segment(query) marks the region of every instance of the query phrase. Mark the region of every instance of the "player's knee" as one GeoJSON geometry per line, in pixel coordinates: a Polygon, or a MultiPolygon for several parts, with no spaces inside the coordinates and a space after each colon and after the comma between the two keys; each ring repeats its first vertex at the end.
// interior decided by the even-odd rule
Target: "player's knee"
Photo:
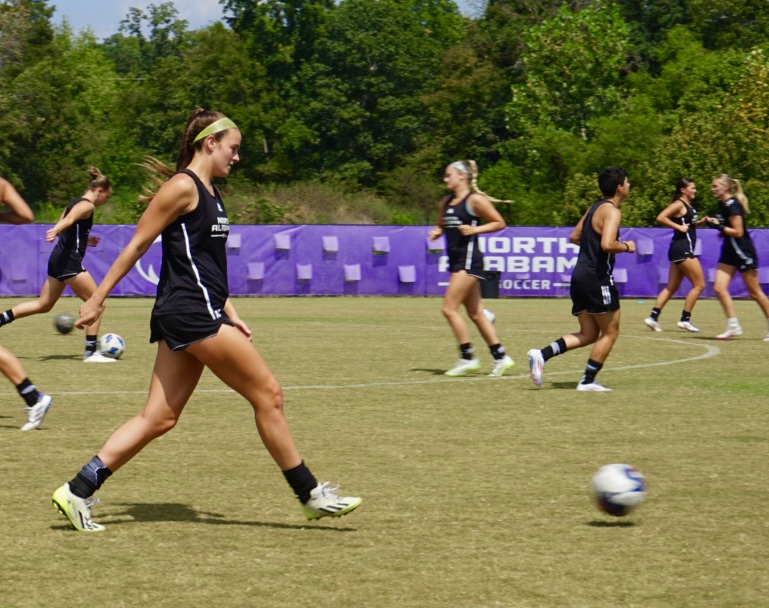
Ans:
{"type": "Polygon", "coordinates": [[[279,382],[275,378],[266,385],[260,388],[259,395],[251,402],[254,409],[258,411],[283,411],[284,400],[282,388],[279,382]]]}
{"type": "Polygon", "coordinates": [[[37,305],[37,309],[39,313],[46,313],[50,312],[53,308],[56,302],[48,301],[38,301],[37,305]]]}
{"type": "Polygon", "coordinates": [[[178,417],[174,416],[169,417],[165,417],[155,422],[155,427],[157,436],[163,435],[173,429],[176,425],[178,421],[178,417]]]}

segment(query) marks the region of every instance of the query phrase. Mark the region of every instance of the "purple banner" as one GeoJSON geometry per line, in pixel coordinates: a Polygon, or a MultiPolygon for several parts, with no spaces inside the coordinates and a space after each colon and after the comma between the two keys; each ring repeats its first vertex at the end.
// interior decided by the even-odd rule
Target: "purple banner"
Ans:
{"type": "MultiPolygon", "coordinates": [[[[227,244],[231,295],[258,295],[281,296],[312,295],[401,295],[442,296],[449,278],[443,240],[427,242],[428,226],[367,226],[333,225],[263,226],[232,225],[227,244]]],[[[500,272],[499,297],[568,297],[571,272],[576,262],[578,249],[567,241],[572,228],[513,227],[479,238],[488,270],[500,272]]],[[[0,226],[0,294],[7,296],[37,296],[47,276],[47,261],[53,245],[45,242],[44,234],[51,225],[0,226]]],[[[667,281],[669,263],[666,256],[672,232],[667,229],[629,228],[621,230],[622,239],[636,241],[637,253],[618,255],[614,278],[623,297],[654,297],[667,281]]],[[[98,246],[88,249],[84,265],[98,282],[133,234],[134,226],[96,225],[91,234],[102,238],[98,246]]],[[[160,265],[161,248],[158,240],[112,293],[117,296],[154,296],[160,265]]],[[[713,297],[713,277],[721,246],[716,231],[704,229],[698,231],[698,251],[708,282],[703,297],[713,297]]],[[[750,230],[764,267],[758,271],[762,285],[769,285],[769,229],[750,230]]],[[[730,286],[734,297],[748,297],[743,282],[737,277],[730,286]]],[[[690,287],[686,279],[676,296],[683,296],[690,287]]]]}

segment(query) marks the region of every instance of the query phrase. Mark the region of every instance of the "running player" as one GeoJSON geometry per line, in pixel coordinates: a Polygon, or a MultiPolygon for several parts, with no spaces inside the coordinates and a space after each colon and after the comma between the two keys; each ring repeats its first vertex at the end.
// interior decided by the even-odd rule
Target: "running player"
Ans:
{"type": "MultiPolygon", "coordinates": [[[[712,180],[711,191],[719,202],[715,218],[706,218],[708,225],[719,231],[722,238],[722,248],[715,275],[714,289],[727,317],[727,330],[715,337],[720,340],[726,340],[742,335],[743,331],[736,316],[732,298],[729,292],[729,285],[735,274],[739,270],[751,298],[758,303],[769,324],[769,300],[761,288],[758,277],[758,258],[756,250],[745,224],[745,217],[749,212],[748,200],[743,191],[740,181],[722,173],[712,180]]],[[[769,331],[763,340],[769,342],[769,331]]]]}
{"type": "MultiPolygon", "coordinates": [[[[106,203],[112,192],[110,180],[94,167],[89,167],[88,172],[90,178],[88,188],[83,195],[70,201],[55,226],[46,232],[46,242],[58,241],[49,257],[46,281],[37,300],[20,303],[0,315],[0,327],[23,317],[49,312],[59,299],[67,285],[85,302],[97,288],[94,279],[82,265],[87,246],[95,247],[99,242],[99,237],[90,236],[95,208],[106,203]]],[[[103,356],[98,350],[98,333],[101,321],[97,319],[86,328],[84,361],[91,363],[113,363],[117,360],[103,356]]]]}
{"type": "Polygon", "coordinates": [[[452,162],[445,170],[444,182],[451,193],[440,201],[438,222],[428,235],[431,242],[445,234],[449,261],[450,281],[444,296],[442,311],[452,329],[459,344],[460,358],[453,368],[444,373],[449,376],[460,376],[480,369],[480,361],[476,356],[470,340],[469,328],[459,311],[460,305],[464,305],[466,311],[488,345],[493,359],[492,378],[501,376],[514,365],[513,359],[507,355],[497,336],[494,326],[484,315],[479,281],[485,280],[484,261],[479,247],[477,235],[501,230],[507,225],[488,197],[476,189],[477,169],[474,160],[452,162]]]}
{"type": "MultiPolygon", "coordinates": [[[[28,431],[39,427],[52,404],[52,397],[37,390],[36,386],[31,382],[17,357],[7,349],[0,345],[0,370],[13,384],[26,404],[27,422],[21,427],[21,431],[28,431]]],[[[18,225],[30,223],[34,220],[34,214],[27,204],[12,185],[4,179],[0,177],[0,203],[9,208],[0,212],[0,222],[18,225]]]]}
{"type": "Polygon", "coordinates": [[[705,222],[704,218],[699,220],[693,202],[696,195],[696,187],[693,181],[684,177],[678,181],[674,198],[666,208],[659,213],[656,219],[658,223],[674,229],[668,253],[670,264],[668,282],[658,295],[650,316],[643,321],[653,331],[662,332],[658,319],[663,308],[679,288],[684,276],[688,279],[692,286],[686,296],[678,327],[693,333],[701,331],[691,323],[691,314],[694,306],[705,287],[705,281],[701,265],[694,251],[697,239],[696,226],[705,222]]]}
{"type": "Polygon", "coordinates": [[[612,349],[619,335],[620,313],[619,295],[612,276],[616,253],[635,253],[635,243],[631,241],[619,241],[619,230],[621,218],[620,205],[629,196],[630,185],[625,170],[619,167],[610,167],[601,171],[598,178],[599,186],[604,198],[593,204],[582,217],[570,236],[570,242],[581,246],[571,281],[572,314],[578,318],[580,328],[579,332],[563,336],[541,350],[535,349],[527,351],[531,378],[536,386],[541,386],[544,363],[550,359],[571,350],[594,344],[583,377],[576,387],[578,391],[607,392],[613,390],[600,385],[595,379],[612,349]]]}
{"type": "Polygon", "coordinates": [[[90,299],[82,305],[76,326],[92,324],[104,311],[106,297],[162,233],[162,264],[156,299],[150,322],[150,341],[158,344],[148,397],[141,412],[118,428],[94,457],[69,481],[54,492],[53,503],[76,529],[87,533],[104,529],[91,519],[92,496],[108,477],[141,451],[148,443],[174,428],[206,367],[251,404],[260,438],[301,503],[307,519],[345,515],[360,506],[361,498],[338,496],[328,482],[319,484],[300,457],[284,417],[282,387],[251,343],[251,331],[238,315],[228,293],[226,242],[229,229],[228,220],[219,191],[212,185],[212,179],[226,177],[239,159],[241,134],[234,122],[220,113],[199,109],[190,114],[178,153],[176,172],[152,158],[146,166],[166,180],[149,201],[132,237],[90,299]]]}

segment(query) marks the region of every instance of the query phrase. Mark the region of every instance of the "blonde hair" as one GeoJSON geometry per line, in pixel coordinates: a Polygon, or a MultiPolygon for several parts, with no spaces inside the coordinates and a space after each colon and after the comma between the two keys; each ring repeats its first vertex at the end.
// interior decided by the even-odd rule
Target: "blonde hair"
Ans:
{"type": "Polygon", "coordinates": [[[499,199],[492,197],[480,190],[477,184],[478,172],[477,165],[474,160],[461,160],[451,163],[449,166],[453,167],[466,174],[469,178],[471,191],[482,195],[489,199],[493,203],[513,203],[514,201],[506,199],[499,199]]]}
{"type": "Polygon", "coordinates": [[[88,190],[98,190],[96,189],[110,190],[112,187],[111,183],[108,177],[104,176],[99,169],[91,165],[88,169],[88,173],[90,178],[88,188],[88,190]]]}
{"type": "Polygon", "coordinates": [[[719,181],[727,187],[730,193],[740,204],[743,207],[746,214],[750,214],[748,199],[744,193],[741,184],[739,180],[733,178],[727,174],[720,174],[715,179],[719,181]]]}

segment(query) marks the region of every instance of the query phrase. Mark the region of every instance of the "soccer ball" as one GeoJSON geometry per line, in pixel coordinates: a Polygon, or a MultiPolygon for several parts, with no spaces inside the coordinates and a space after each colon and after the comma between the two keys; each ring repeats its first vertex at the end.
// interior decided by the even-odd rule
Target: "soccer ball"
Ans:
{"type": "Polygon", "coordinates": [[[71,314],[66,312],[62,312],[54,317],[54,325],[57,331],[62,334],[68,334],[73,330],[74,326],[75,318],[71,314]]]}
{"type": "Polygon", "coordinates": [[[590,487],[593,497],[599,509],[612,516],[625,516],[641,504],[646,499],[646,483],[644,475],[629,464],[609,464],[600,468],[592,477],[590,487]]]}
{"type": "Polygon", "coordinates": [[[108,358],[119,359],[125,349],[125,342],[118,334],[112,333],[107,333],[102,336],[99,343],[99,346],[101,354],[108,358]]]}
{"type": "Polygon", "coordinates": [[[483,311],[484,316],[488,319],[490,323],[494,324],[496,319],[495,313],[489,309],[484,308],[483,311]]]}

